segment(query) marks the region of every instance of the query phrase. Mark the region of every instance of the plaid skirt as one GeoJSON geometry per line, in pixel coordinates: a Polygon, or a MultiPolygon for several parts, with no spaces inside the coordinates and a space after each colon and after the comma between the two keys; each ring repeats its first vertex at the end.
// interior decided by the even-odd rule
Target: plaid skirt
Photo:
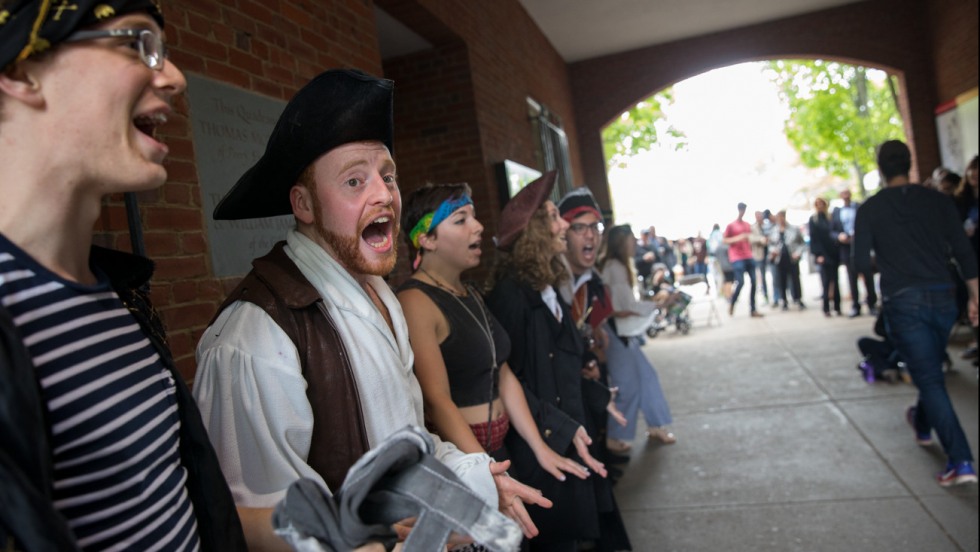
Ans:
{"type": "Polygon", "coordinates": [[[510,427],[509,418],[505,412],[501,416],[489,423],[471,424],[470,427],[478,441],[488,453],[498,450],[503,446],[504,439],[510,427]]]}

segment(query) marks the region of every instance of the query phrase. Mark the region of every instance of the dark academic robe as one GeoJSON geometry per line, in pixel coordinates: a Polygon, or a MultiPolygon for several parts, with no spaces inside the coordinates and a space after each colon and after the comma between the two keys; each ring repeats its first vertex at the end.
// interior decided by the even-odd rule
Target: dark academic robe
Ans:
{"type": "MultiPolygon", "coordinates": [[[[581,370],[583,361],[584,345],[573,323],[568,307],[562,303],[563,319],[560,323],[542,299],[539,292],[510,278],[499,281],[486,299],[487,306],[508,332],[512,342],[512,349],[508,364],[523,385],[529,407],[544,440],[554,451],[584,464],[575,451],[572,439],[579,426],[589,425],[583,400],[581,370]]],[[[550,509],[527,507],[541,534],[531,542],[540,543],[599,539],[600,533],[594,475],[584,481],[571,475],[562,483],[540,467],[531,449],[516,431],[510,431],[506,443],[512,462],[511,473],[519,480],[542,491],[555,505],[550,509]]]]}

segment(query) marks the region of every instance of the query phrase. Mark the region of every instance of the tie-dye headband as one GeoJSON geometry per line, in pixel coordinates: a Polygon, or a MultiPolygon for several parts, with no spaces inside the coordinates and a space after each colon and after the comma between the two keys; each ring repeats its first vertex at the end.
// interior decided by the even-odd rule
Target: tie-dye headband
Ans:
{"type": "Polygon", "coordinates": [[[443,201],[435,211],[424,215],[412,229],[408,235],[415,249],[419,249],[419,238],[422,234],[426,234],[436,227],[454,212],[464,206],[473,204],[471,197],[465,194],[455,198],[450,198],[443,201]]]}

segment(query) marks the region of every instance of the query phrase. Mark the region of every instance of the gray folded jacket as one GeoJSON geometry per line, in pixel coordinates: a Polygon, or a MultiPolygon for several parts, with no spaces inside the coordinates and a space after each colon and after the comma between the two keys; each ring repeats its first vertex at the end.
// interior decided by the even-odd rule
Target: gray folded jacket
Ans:
{"type": "Polygon", "coordinates": [[[297,551],[347,551],[371,542],[380,542],[390,551],[398,538],[391,525],[407,518],[418,518],[402,548],[407,552],[424,552],[444,550],[451,533],[466,535],[492,552],[510,552],[519,548],[523,533],[515,523],[487,504],[450,470],[433,456],[434,445],[427,432],[415,426],[407,426],[361,457],[349,471],[339,491],[334,495],[312,480],[302,478],[291,485],[282,501],[276,507],[272,519],[275,531],[297,551]]]}

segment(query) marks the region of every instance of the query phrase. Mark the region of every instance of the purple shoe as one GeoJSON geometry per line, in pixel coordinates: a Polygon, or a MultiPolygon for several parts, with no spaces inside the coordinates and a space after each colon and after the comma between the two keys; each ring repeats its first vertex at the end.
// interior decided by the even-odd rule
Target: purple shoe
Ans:
{"type": "Polygon", "coordinates": [[[917,409],[916,406],[910,406],[906,411],[906,420],[915,432],[915,440],[917,444],[924,447],[927,446],[931,446],[934,442],[932,438],[931,431],[925,432],[919,432],[916,428],[915,418],[917,409]]]}

